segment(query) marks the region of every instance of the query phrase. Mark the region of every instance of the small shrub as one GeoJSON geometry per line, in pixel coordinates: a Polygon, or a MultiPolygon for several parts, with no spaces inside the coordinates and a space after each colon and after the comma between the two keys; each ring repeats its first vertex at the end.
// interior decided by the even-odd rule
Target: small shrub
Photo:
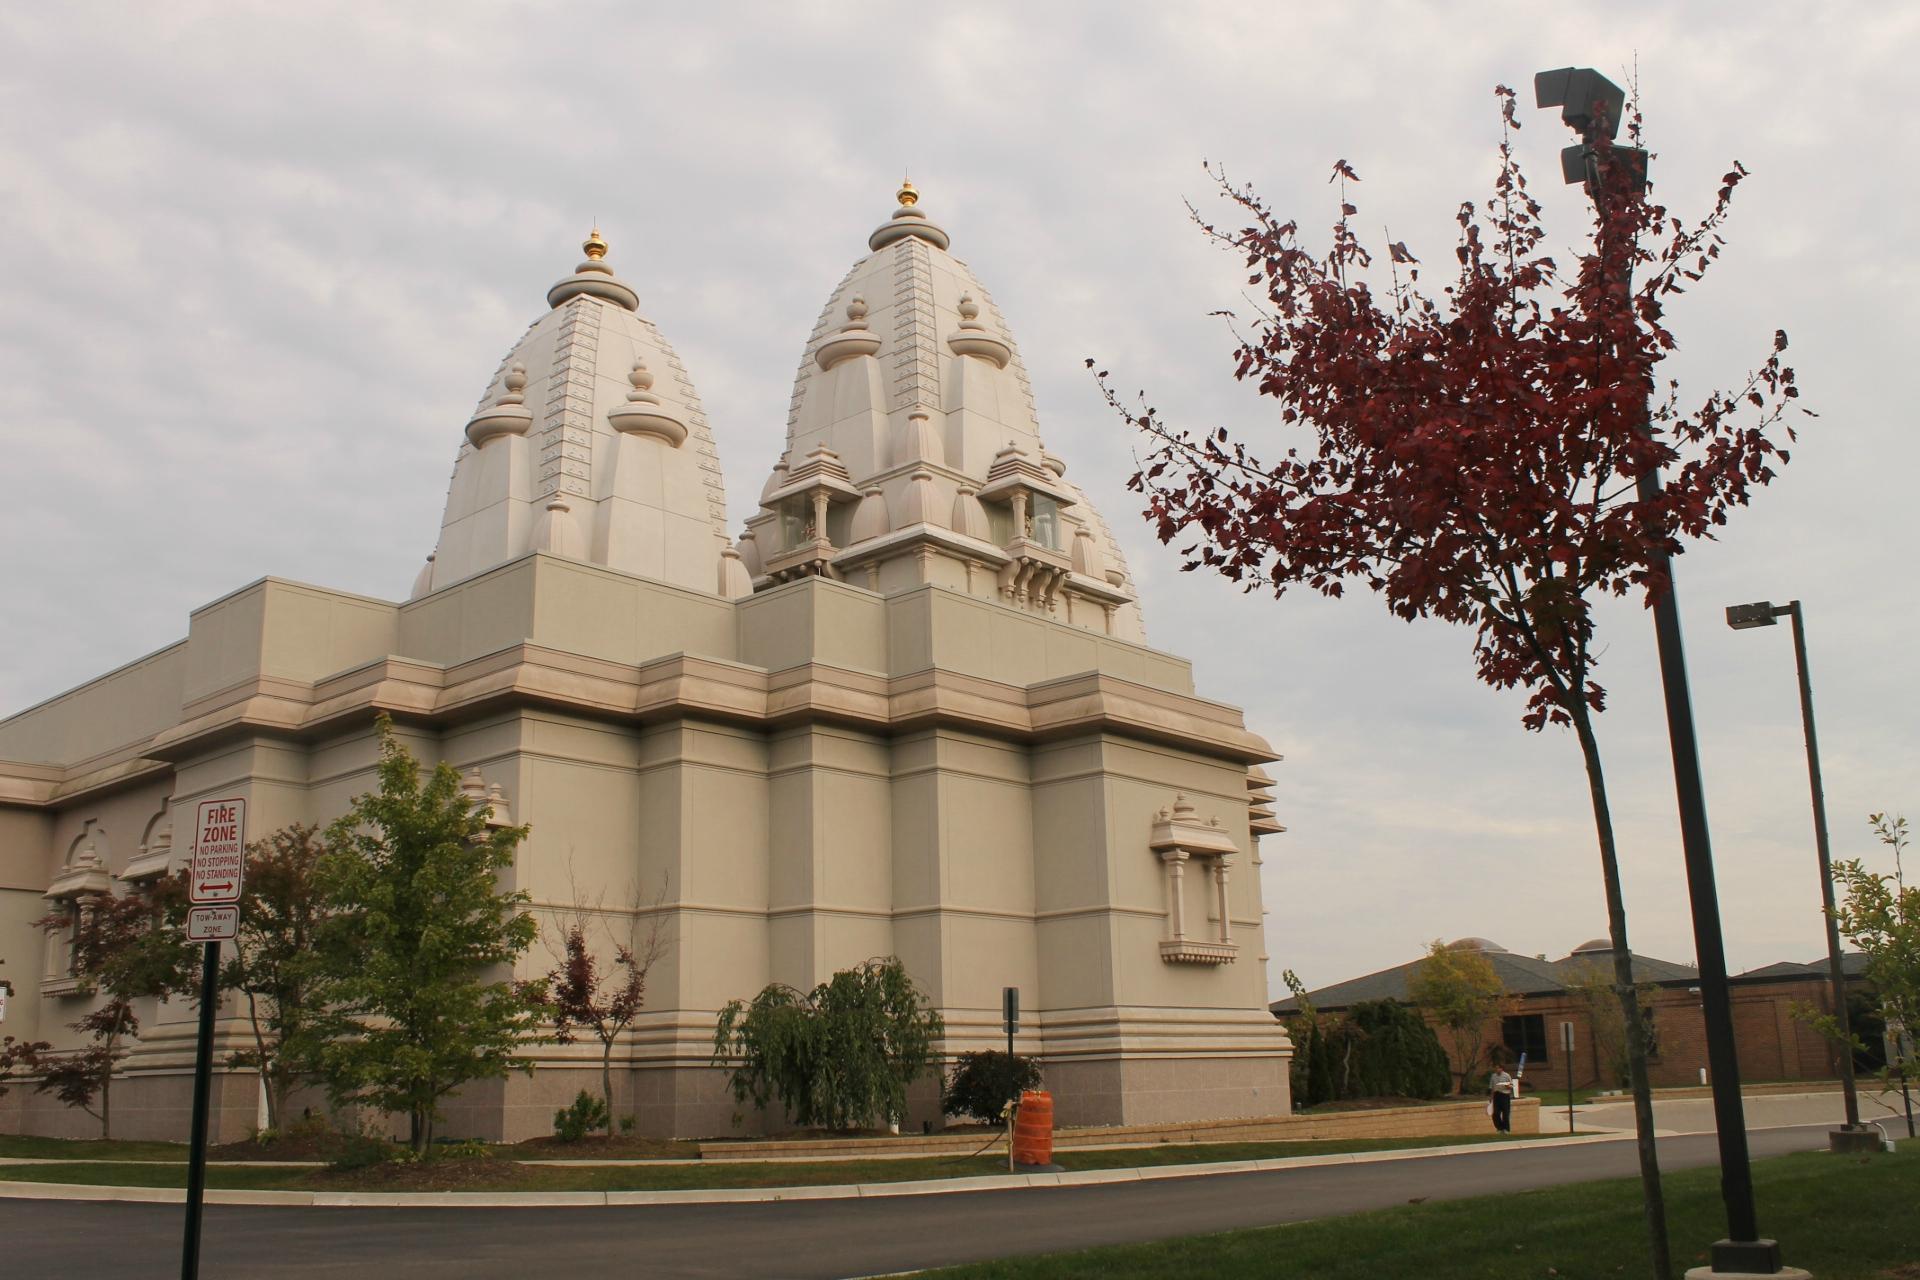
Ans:
{"type": "Polygon", "coordinates": [[[362,1169],[389,1162],[397,1158],[400,1149],[386,1137],[368,1132],[345,1133],[339,1152],[332,1163],[332,1167],[343,1170],[362,1169]]]}
{"type": "Polygon", "coordinates": [[[621,1117],[619,1121],[619,1127],[622,1134],[631,1134],[637,1125],[637,1115],[628,1114],[621,1117]]]}
{"type": "Polygon", "coordinates": [[[554,1133],[562,1142],[576,1142],[582,1140],[589,1132],[606,1127],[608,1120],[608,1108],[602,1098],[581,1090],[571,1105],[557,1110],[554,1117],[554,1133]]]}
{"type": "Polygon", "coordinates": [[[1004,1105],[1018,1097],[1022,1090],[1037,1088],[1041,1082],[1041,1068],[1035,1059],[994,1050],[960,1054],[943,1092],[943,1109],[947,1114],[965,1115],[989,1124],[1000,1122],[1004,1105]]]}
{"type": "Polygon", "coordinates": [[[493,1154],[485,1142],[476,1138],[458,1140],[436,1141],[433,1153],[436,1158],[463,1160],[482,1160],[491,1159],[493,1154]]]}

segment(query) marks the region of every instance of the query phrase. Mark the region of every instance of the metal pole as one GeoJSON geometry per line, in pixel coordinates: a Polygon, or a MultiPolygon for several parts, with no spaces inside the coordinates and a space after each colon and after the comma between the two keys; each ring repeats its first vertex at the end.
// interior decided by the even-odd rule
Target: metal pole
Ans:
{"type": "Polygon", "coordinates": [[[1791,617],[1815,827],[1833,1003],[1843,1040],[1840,1056],[1847,1129],[1858,1130],[1861,1124],[1851,1044],[1851,1032],[1835,907],[1827,822],[1806,651],[1801,601],[1794,599],[1784,609],[1791,617]]]}
{"type": "MultiPolygon", "coordinates": [[[[1728,1238],[1712,1246],[1713,1270],[1770,1274],[1780,1271],[1778,1243],[1760,1238],[1754,1200],[1717,891],[1677,601],[1669,558],[1659,553],[1653,567],[1667,574],[1669,587],[1653,608],[1660,657],[1705,1025],[1706,1043],[1721,1170],[1721,1188],[1728,1221],[1728,1238]]],[[[1644,503],[1659,498],[1662,486],[1657,472],[1648,471],[1639,478],[1639,496],[1644,503]]]]}
{"type": "Polygon", "coordinates": [[[1568,1131],[1570,1136],[1575,1133],[1574,1105],[1573,1066],[1572,1053],[1566,1055],[1567,1089],[1567,1109],[1568,1131]]]}
{"type": "MultiPolygon", "coordinates": [[[[1779,1244],[1759,1236],[1741,1095],[1719,904],[1678,605],[1678,593],[1670,556],[1657,547],[1650,558],[1653,571],[1666,577],[1667,589],[1654,601],[1653,608],[1699,974],[1728,1238],[1713,1244],[1710,1255],[1713,1271],[1773,1275],[1781,1270],[1779,1244]]],[[[1594,145],[1600,141],[1597,127],[1586,135],[1588,187],[1598,206],[1603,197],[1594,145]]],[[[1659,469],[1651,467],[1637,478],[1637,496],[1643,504],[1656,503],[1663,493],[1659,469]]],[[[1651,437],[1651,417],[1643,417],[1640,429],[1651,437]]],[[[1603,229],[1607,211],[1600,207],[1603,229]]]]}
{"type": "Polygon", "coordinates": [[[204,943],[203,970],[199,1015],[198,1038],[191,1120],[189,1169],[181,1275],[183,1280],[198,1280],[205,1176],[206,1140],[209,1113],[212,1045],[220,945],[216,940],[204,943]]]}
{"type": "MultiPolygon", "coordinates": [[[[1700,982],[1707,1053],[1721,1169],[1721,1188],[1728,1221],[1728,1238],[1713,1245],[1712,1264],[1715,1271],[1773,1274],[1780,1270],[1778,1244],[1760,1239],[1751,1178],[1716,883],[1678,605],[1678,594],[1670,557],[1657,547],[1650,558],[1652,569],[1666,578],[1668,588],[1653,603],[1654,618],[1700,982]]],[[[1643,504],[1656,503],[1663,493],[1659,469],[1651,467],[1637,478],[1637,496],[1643,504]]],[[[1589,137],[1588,170],[1590,189],[1597,203],[1601,198],[1600,177],[1589,137]]],[[[1651,436],[1651,421],[1643,420],[1641,430],[1651,436]]]]}

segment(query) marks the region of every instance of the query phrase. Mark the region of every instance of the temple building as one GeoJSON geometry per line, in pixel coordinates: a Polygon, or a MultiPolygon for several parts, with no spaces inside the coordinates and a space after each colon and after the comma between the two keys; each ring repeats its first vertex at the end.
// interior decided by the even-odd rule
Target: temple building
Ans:
{"type": "MultiPolygon", "coordinates": [[[[646,1010],[617,1048],[616,1109],[653,1135],[703,1136],[781,1127],[781,1117],[742,1116],[711,1056],[717,1010],[777,980],[804,989],[868,957],[898,955],[947,1022],[942,1055],[1001,1045],[1001,988],[1021,989],[1019,1052],[1039,1056],[1062,1124],[1150,1123],[1286,1113],[1291,1046],[1269,1012],[1258,837],[1278,830],[1262,765],[1277,757],[1236,708],[1196,696],[1189,662],[1146,646],[1134,580],[1106,523],[1042,436],[1026,368],[997,305],[908,186],[827,301],[800,355],[783,446],[739,539],[730,538],[721,465],[693,378],[595,234],[492,376],[458,443],[438,540],[403,603],[266,578],[192,611],[184,639],[0,723],[0,977],[13,986],[5,1032],[66,1047],[90,999],[61,936],[31,922],[182,864],[197,800],[245,795],[250,839],[295,822],[327,823],[373,785],[378,713],[423,761],[450,761],[497,821],[531,825],[509,878],[530,894],[550,940],[557,919],[586,908],[608,931],[657,930],[665,949],[649,976],[646,1010]]],[[[533,1074],[469,1086],[447,1109],[446,1132],[512,1141],[549,1132],[554,1107],[598,1083],[598,1045],[532,1046],[533,1074]]],[[[117,1137],[183,1137],[195,1027],[186,1000],[150,1007],[113,1098],[117,1137]]],[[[18,1085],[0,1101],[0,1131],[87,1134],[91,1120],[18,1085]]],[[[219,1073],[215,1141],[243,1136],[258,1114],[255,1076],[219,1073]]],[[[905,1122],[941,1122],[931,1083],[905,1122]]],[[[554,964],[538,943],[520,963],[529,977],[554,964]]],[[[242,1020],[230,1008],[221,1034],[239,1046],[242,1020]]]]}

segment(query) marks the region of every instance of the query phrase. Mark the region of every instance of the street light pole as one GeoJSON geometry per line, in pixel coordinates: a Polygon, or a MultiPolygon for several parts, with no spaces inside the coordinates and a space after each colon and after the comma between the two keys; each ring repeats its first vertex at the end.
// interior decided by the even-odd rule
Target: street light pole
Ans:
{"type": "MultiPolygon", "coordinates": [[[[1739,1079],[1721,922],[1675,584],[1669,556],[1657,551],[1649,567],[1668,584],[1653,605],[1699,974],[1728,1236],[1710,1246],[1711,1268],[1690,1270],[1688,1278],[1718,1274],[1754,1275],[1807,1274],[1782,1268],[1778,1242],[1759,1236],[1739,1079]]],[[[1597,151],[1617,133],[1625,101],[1625,92],[1591,68],[1569,68],[1538,73],[1534,78],[1537,107],[1560,107],[1563,120],[1582,134],[1582,142],[1562,151],[1562,175],[1569,184],[1584,181],[1599,208],[1604,238],[1606,217],[1597,151]]],[[[1663,488],[1657,468],[1648,468],[1637,477],[1638,496],[1644,504],[1658,500],[1663,488]]],[[[1646,153],[1620,147],[1615,163],[1628,165],[1644,186],[1646,153]]],[[[1640,429],[1651,435],[1651,422],[1643,419],[1640,429]]]]}
{"type": "Polygon", "coordinates": [[[1796,599],[1778,608],[1767,601],[1727,608],[1728,625],[1736,630],[1775,625],[1779,616],[1791,617],[1821,885],[1831,994],[1835,1012],[1844,1041],[1840,1056],[1845,1108],[1845,1127],[1830,1133],[1830,1148],[1835,1151],[1863,1151],[1878,1148],[1878,1133],[1861,1125],[1851,1042],[1851,1032],[1840,943],[1836,918],[1827,820],[1814,717],[1801,602],[1796,599]]]}

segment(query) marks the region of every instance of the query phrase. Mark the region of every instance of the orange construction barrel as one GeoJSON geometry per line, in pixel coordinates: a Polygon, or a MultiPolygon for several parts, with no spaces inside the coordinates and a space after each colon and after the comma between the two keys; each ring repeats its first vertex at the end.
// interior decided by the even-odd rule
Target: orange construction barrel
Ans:
{"type": "Polygon", "coordinates": [[[1053,1132],[1053,1101],[1048,1091],[1027,1091],[1022,1093],[1016,1115],[1012,1143],[1013,1160],[1017,1165],[1047,1166],[1052,1164],[1053,1132]]]}

